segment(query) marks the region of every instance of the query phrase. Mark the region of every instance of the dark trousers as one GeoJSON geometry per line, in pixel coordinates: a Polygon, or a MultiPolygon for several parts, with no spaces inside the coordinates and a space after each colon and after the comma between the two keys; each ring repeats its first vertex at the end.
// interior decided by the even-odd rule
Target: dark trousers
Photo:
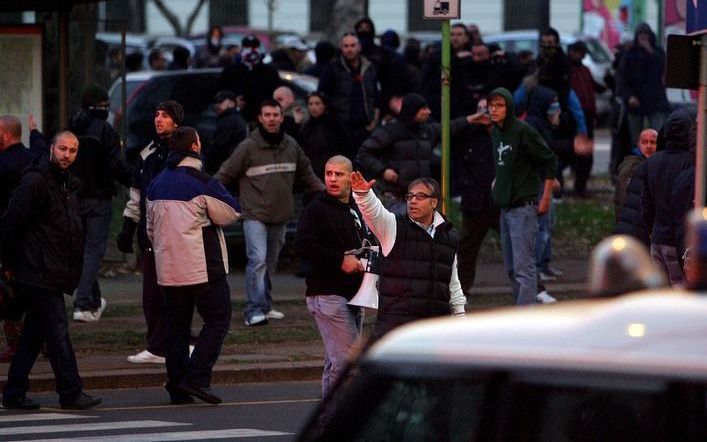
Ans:
{"type": "Polygon", "coordinates": [[[9,400],[23,396],[29,389],[29,374],[41,350],[42,344],[46,342],[49,359],[55,377],[56,391],[59,395],[60,403],[66,403],[75,400],[82,391],[82,384],[78,371],[76,359],[68,333],[68,324],[63,296],[60,291],[42,289],[31,287],[21,288],[22,296],[26,297],[28,308],[18,346],[9,368],[7,382],[4,388],[3,395],[3,400],[9,400]]]}
{"type": "Polygon", "coordinates": [[[473,285],[475,279],[476,267],[479,251],[486,235],[490,229],[494,229],[497,233],[500,231],[499,222],[499,211],[478,214],[462,213],[462,224],[459,238],[458,255],[458,272],[462,290],[467,294],[473,285]]]}
{"type": "Polygon", "coordinates": [[[166,359],[166,366],[169,380],[168,389],[184,382],[194,386],[205,388],[210,386],[212,369],[218,358],[226,335],[229,329],[232,311],[229,286],[225,276],[214,281],[202,284],[174,287],[163,287],[166,293],[169,343],[166,359]],[[204,322],[191,357],[189,355],[190,328],[195,307],[204,322]]]}
{"type": "Polygon", "coordinates": [[[147,327],[147,350],[153,354],[160,356],[165,356],[167,349],[167,329],[166,302],[164,290],[157,283],[157,279],[155,259],[154,253],[145,251],[143,254],[142,264],[143,270],[143,311],[147,327]]]}

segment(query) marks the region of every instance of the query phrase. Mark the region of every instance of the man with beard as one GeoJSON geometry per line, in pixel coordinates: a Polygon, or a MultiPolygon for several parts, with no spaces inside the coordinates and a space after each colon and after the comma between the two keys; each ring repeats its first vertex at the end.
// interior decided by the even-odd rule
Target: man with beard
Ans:
{"type": "Polygon", "coordinates": [[[222,165],[215,177],[227,186],[237,182],[240,202],[243,209],[243,227],[248,262],[246,268],[246,295],[245,326],[266,325],[269,319],[284,319],[284,314],[272,308],[271,279],[275,272],[280,251],[285,241],[287,222],[294,217],[293,185],[299,180],[310,191],[324,190],[324,186],[314,173],[309,160],[295,139],[285,133],[283,127],[283,113],[278,101],[266,100],[261,104],[258,119],[259,124],[222,165]]]}
{"type": "Polygon", "coordinates": [[[260,103],[271,98],[274,91],[282,82],[276,69],[261,62],[264,55],[260,51],[260,40],[253,35],[248,35],[242,40],[240,61],[225,67],[221,73],[220,80],[221,88],[231,90],[244,104],[241,108],[242,115],[248,123],[254,122],[258,116],[260,103]]]}
{"type": "Polygon", "coordinates": [[[79,281],[83,257],[83,234],[76,193],[80,183],[68,170],[77,157],[79,141],[73,133],[65,131],[57,134],[49,149],[49,154],[35,158],[25,172],[19,185],[15,190],[0,224],[0,237],[3,245],[2,256],[4,278],[13,282],[16,291],[27,300],[28,310],[17,350],[10,366],[2,397],[2,405],[7,409],[36,410],[41,405],[26,396],[29,386],[29,375],[44,342],[55,377],[56,389],[62,409],[88,409],[100,403],[101,399],[84,394],[76,360],[69,336],[63,293],[72,293],[79,281]]]}

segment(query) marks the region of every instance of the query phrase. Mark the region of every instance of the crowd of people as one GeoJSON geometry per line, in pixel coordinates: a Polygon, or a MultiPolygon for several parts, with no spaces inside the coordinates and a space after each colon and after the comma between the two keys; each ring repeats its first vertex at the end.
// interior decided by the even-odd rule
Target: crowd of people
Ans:
{"type": "MultiPolygon", "coordinates": [[[[207,151],[202,149],[199,132],[185,125],[181,103],[167,99],[154,109],[154,138],[129,165],[121,156],[120,138],[107,122],[108,96],[102,86],[87,86],[69,127],[48,143],[30,118],[30,147],[21,144],[21,124],[15,116],[0,116],[0,240],[4,278],[16,295],[3,308],[6,348],[0,360],[11,363],[2,403],[7,408],[36,409],[39,405],[26,396],[29,372],[44,342],[53,367],[63,408],[90,408],[101,401],[83,393],[63,311],[63,294],[74,295],[73,321],[97,323],[107,306],[97,278],[105,251],[118,183],[129,189],[117,245],[123,253],[141,252],[143,310],[147,327],[146,349],[127,357],[128,362],[167,364],[167,389],[172,404],[221,401],[210,389],[212,371],[231,321],[228,261],[222,227],[242,219],[247,259],[245,326],[261,326],[286,317],[274,305],[271,289],[288,222],[295,216],[294,189],[303,189],[305,206],[299,218],[295,247],[306,281],[306,304],[318,326],[327,353],[321,387],[325,396],[343,371],[349,350],[361,334],[363,309],[349,304],[374,260],[379,277],[379,308],[371,342],[401,324],[422,318],[446,315],[464,316],[481,245],[490,228],[499,233],[505,266],[516,305],[556,302],[543,285],[563,275],[551,265],[555,204],[565,193],[565,168],[574,170],[574,195],[587,199],[596,113],[594,80],[581,61],[588,51],[584,42],[573,43],[565,54],[555,29],[541,31],[537,58],[506,52],[498,45],[485,45],[477,27],[456,23],[451,29],[452,192],[460,197],[461,223],[458,231],[437,208],[442,198],[434,149],[440,141],[441,49],[433,47],[423,58],[419,42],[410,39],[401,55],[397,33],[387,30],[376,44],[374,22],[364,17],[334,45],[325,41],[316,45],[317,63],[307,65],[303,41],[289,38],[266,65],[257,36],[246,36],[237,51],[222,46],[223,31],[214,26],[196,66],[221,66],[220,91],[212,98],[218,121],[207,151]],[[305,110],[279,78],[278,68],[305,72],[319,77],[318,90],[308,95],[305,110]],[[189,334],[195,307],[205,323],[197,337],[189,334]]],[[[683,281],[679,258],[685,250],[683,223],[693,202],[695,115],[683,109],[669,114],[662,78],[666,58],[649,27],[641,25],[633,42],[618,53],[613,89],[618,101],[614,127],[617,231],[635,236],[646,244],[675,287],[683,281]]],[[[174,51],[173,66],[182,70],[192,64],[174,51]]],[[[159,54],[149,55],[152,69],[161,68],[159,54]]]]}

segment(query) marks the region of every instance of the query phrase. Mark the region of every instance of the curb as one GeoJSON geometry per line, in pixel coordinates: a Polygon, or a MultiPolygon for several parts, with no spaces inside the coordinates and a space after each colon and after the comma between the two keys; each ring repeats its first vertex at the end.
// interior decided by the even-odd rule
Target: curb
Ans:
{"type": "MultiPolygon", "coordinates": [[[[299,381],[320,380],[323,367],[320,362],[309,361],[298,363],[281,363],[261,364],[248,367],[231,365],[214,366],[212,378],[212,383],[216,385],[221,384],[226,385],[242,383],[270,382],[283,381],[299,381]]],[[[80,372],[83,385],[85,390],[155,387],[163,387],[167,380],[167,375],[164,368],[158,369],[130,369],[80,372]]],[[[30,392],[47,392],[56,390],[53,373],[30,376],[30,392]]],[[[5,380],[1,380],[0,388],[4,388],[5,380]]]]}

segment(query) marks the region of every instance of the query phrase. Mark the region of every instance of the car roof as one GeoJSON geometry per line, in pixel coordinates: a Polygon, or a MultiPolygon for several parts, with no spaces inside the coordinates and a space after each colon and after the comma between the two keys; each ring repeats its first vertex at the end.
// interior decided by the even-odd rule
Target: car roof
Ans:
{"type": "Polygon", "coordinates": [[[372,363],[382,363],[389,367],[412,364],[510,369],[541,369],[636,374],[707,380],[707,298],[693,293],[668,290],[637,293],[613,299],[568,301],[550,305],[505,308],[496,311],[470,314],[467,318],[446,318],[421,321],[394,330],[374,345],[363,360],[372,363]]]}

